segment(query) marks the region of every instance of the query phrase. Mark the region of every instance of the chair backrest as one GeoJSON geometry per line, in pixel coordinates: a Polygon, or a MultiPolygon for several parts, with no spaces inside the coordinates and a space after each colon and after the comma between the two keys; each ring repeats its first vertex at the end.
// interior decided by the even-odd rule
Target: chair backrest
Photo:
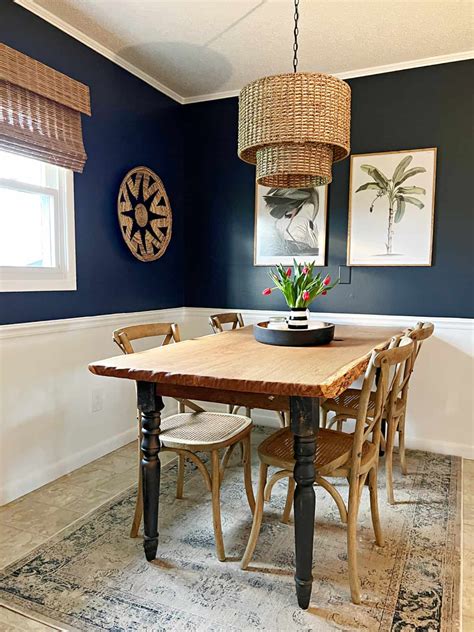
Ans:
{"type": "MultiPolygon", "coordinates": [[[[153,337],[159,337],[164,336],[160,346],[168,345],[172,342],[177,343],[181,341],[179,329],[177,323],[150,323],[152,324],[134,325],[118,329],[113,332],[113,341],[117,344],[124,354],[131,354],[135,352],[131,341],[153,337]]],[[[189,400],[183,399],[177,399],[179,406],[179,412],[184,412],[186,406],[195,412],[204,412],[204,409],[189,400]]]]}
{"type": "Polygon", "coordinates": [[[357,477],[360,467],[360,462],[364,443],[372,434],[372,440],[378,452],[380,442],[381,430],[381,423],[388,400],[392,397],[398,397],[406,366],[410,362],[414,349],[414,342],[407,336],[396,336],[383,350],[374,350],[366,371],[360,397],[352,450],[351,476],[357,477]],[[370,410],[369,417],[369,406],[372,395],[374,402],[374,410],[370,410]],[[375,383],[375,392],[372,391],[375,383]]]}
{"type": "Polygon", "coordinates": [[[115,330],[113,333],[113,340],[125,354],[134,353],[135,351],[131,341],[152,337],[164,337],[161,346],[165,346],[171,342],[181,342],[178,324],[172,323],[151,323],[147,324],[133,325],[115,330]]]}
{"type": "Polygon", "coordinates": [[[224,313],[214,314],[209,316],[209,323],[214,333],[219,333],[225,330],[224,325],[228,324],[231,325],[228,329],[234,329],[244,326],[244,322],[241,314],[237,312],[231,312],[229,313],[224,313]]]}
{"type": "Polygon", "coordinates": [[[406,330],[405,334],[414,341],[414,349],[410,363],[407,363],[400,390],[400,398],[407,401],[409,382],[412,374],[414,370],[415,364],[424,341],[432,335],[434,331],[434,324],[427,322],[418,322],[414,328],[406,330]]]}

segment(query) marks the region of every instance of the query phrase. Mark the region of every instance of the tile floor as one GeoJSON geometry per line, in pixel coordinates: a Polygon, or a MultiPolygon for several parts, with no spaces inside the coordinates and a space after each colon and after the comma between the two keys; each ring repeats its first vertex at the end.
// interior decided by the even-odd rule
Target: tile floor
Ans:
{"type": "MultiPolygon", "coordinates": [[[[133,442],[5,506],[0,508],[0,568],[23,556],[62,529],[66,527],[120,492],[133,485],[136,480],[136,443],[133,442]]],[[[463,460],[463,632],[474,632],[474,460],[463,460]]],[[[50,631],[57,628],[39,623],[0,606],[0,632],[50,631]]],[[[162,464],[167,463],[174,458],[172,453],[162,453],[162,464]]]]}

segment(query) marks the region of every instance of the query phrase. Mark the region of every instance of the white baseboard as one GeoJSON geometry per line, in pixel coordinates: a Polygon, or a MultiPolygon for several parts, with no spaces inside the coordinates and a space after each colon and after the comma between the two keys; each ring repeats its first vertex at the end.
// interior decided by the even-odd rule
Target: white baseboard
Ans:
{"type": "Polygon", "coordinates": [[[137,427],[135,426],[122,433],[108,438],[98,443],[94,443],[82,451],[70,454],[58,461],[30,470],[26,476],[9,481],[0,488],[0,497],[3,505],[21,496],[77,469],[133,441],[137,436],[137,427]]]}

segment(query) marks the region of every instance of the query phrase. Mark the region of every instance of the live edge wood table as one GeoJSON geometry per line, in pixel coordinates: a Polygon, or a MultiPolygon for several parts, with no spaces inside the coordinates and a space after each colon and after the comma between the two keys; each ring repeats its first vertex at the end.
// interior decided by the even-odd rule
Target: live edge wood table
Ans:
{"type": "Polygon", "coordinates": [[[192,399],[280,411],[289,410],[294,443],[296,489],[294,497],[295,551],[296,564],[295,583],[299,606],[305,609],[309,606],[312,584],[312,559],[315,512],[315,495],[313,486],[315,479],[314,459],[319,423],[319,399],[337,396],[365,371],[372,350],[381,346],[401,330],[372,327],[336,326],[335,340],[327,346],[306,348],[268,346],[255,341],[251,326],[221,333],[92,363],[88,369],[97,375],[130,379],[137,382],[137,397],[142,427],[142,468],[144,515],[144,548],[147,561],[155,559],[158,545],[158,516],[160,483],[159,436],[163,396],[192,399]]]}

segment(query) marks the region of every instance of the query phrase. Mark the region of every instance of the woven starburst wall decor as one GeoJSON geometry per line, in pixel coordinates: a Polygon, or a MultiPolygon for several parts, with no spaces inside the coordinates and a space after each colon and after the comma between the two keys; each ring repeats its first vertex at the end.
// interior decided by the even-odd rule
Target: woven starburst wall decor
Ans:
{"type": "Polygon", "coordinates": [[[156,260],[164,254],[171,238],[172,230],[172,213],[168,197],[162,181],[152,170],[143,166],[133,168],[127,173],[122,182],[119,191],[117,204],[119,221],[123,238],[128,247],[134,256],[141,261],[148,262],[156,260]]]}

